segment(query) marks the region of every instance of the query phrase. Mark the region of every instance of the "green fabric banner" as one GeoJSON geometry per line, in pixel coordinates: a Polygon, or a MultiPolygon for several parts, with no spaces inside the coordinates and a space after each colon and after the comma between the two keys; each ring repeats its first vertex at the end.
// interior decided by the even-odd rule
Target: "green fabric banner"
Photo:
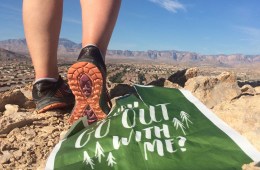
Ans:
{"type": "Polygon", "coordinates": [[[85,117],[76,122],[67,134],[65,138],[57,144],[47,161],[46,170],[56,169],[65,170],[91,169],[106,170],[111,169],[126,170],[220,170],[241,169],[242,165],[254,161],[260,161],[260,154],[248,141],[222,121],[199,101],[188,91],[175,89],[147,86],[135,86],[136,93],[118,99],[115,106],[106,119],[88,126],[85,117]]]}

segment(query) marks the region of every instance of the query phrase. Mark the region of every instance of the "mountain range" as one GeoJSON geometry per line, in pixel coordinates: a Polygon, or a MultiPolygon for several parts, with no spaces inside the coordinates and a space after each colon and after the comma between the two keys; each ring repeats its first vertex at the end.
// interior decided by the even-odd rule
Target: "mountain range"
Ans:
{"type": "MultiPolygon", "coordinates": [[[[260,64],[260,55],[251,55],[235,54],[227,55],[223,54],[215,55],[204,55],[193,52],[180,51],[174,50],[167,50],[161,51],[155,50],[141,51],[119,50],[108,50],[106,55],[107,59],[119,59],[121,60],[126,59],[136,61],[150,61],[168,63],[194,63],[209,64],[225,66],[230,66],[240,64],[260,64]]],[[[9,58],[13,58],[17,57],[21,55],[20,57],[29,56],[27,45],[25,39],[11,39],[7,40],[0,41],[0,49],[1,47],[0,55],[0,59],[8,57],[5,50],[14,53],[9,53],[9,58]]],[[[58,55],[59,59],[66,60],[74,60],[79,53],[81,49],[81,44],[76,43],[70,40],[63,38],[62,37],[59,41],[58,55]]]]}

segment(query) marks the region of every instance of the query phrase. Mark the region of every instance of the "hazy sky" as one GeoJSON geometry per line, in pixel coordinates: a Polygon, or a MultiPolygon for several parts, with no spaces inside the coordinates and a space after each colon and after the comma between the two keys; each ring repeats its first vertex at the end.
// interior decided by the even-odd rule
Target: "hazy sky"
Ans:
{"type": "MultiPolygon", "coordinates": [[[[260,0],[167,0],[122,0],[122,4],[118,21],[109,46],[110,49],[149,50],[147,49],[160,50],[182,50],[196,52],[203,54],[218,54],[223,53],[228,54],[232,53],[255,54],[260,54],[260,0]]],[[[0,40],[19,38],[24,38],[21,12],[22,0],[1,0],[0,9],[0,40]]],[[[61,33],[61,37],[69,39],[80,44],[81,38],[81,13],[79,0],[64,0],[64,12],[63,23],[61,33]]]]}

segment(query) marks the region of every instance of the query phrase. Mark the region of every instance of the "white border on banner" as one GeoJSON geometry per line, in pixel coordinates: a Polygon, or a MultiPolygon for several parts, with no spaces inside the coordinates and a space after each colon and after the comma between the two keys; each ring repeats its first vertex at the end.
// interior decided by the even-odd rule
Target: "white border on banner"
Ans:
{"type": "Polygon", "coordinates": [[[244,137],[228,125],[216,115],[202,103],[194,96],[192,94],[190,91],[182,89],[180,89],[180,90],[184,96],[200,110],[207,118],[221,130],[229,136],[245,153],[255,162],[259,162],[260,160],[260,152],[244,137]]]}
{"type": "Polygon", "coordinates": [[[67,140],[65,139],[63,140],[62,140],[55,146],[47,160],[47,161],[46,165],[45,170],[52,170],[54,169],[55,159],[56,155],[60,148],[63,141],[67,140]]]}

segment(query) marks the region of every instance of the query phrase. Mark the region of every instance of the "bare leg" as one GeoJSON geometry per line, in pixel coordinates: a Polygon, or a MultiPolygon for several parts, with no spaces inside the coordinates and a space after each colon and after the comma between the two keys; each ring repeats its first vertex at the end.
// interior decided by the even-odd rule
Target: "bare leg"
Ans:
{"type": "Polygon", "coordinates": [[[115,25],[117,18],[121,2],[121,0],[81,0],[82,16],[83,36],[82,41],[82,45],[83,47],[89,44],[94,44],[98,46],[104,56],[105,56],[108,45],[115,25]]]}
{"type": "Polygon", "coordinates": [[[58,78],[57,57],[57,53],[58,43],[60,31],[62,16],[62,12],[63,0],[23,0],[23,17],[24,27],[26,39],[30,53],[33,63],[36,75],[35,74],[36,79],[48,77],[51,78],[58,78]]]}

